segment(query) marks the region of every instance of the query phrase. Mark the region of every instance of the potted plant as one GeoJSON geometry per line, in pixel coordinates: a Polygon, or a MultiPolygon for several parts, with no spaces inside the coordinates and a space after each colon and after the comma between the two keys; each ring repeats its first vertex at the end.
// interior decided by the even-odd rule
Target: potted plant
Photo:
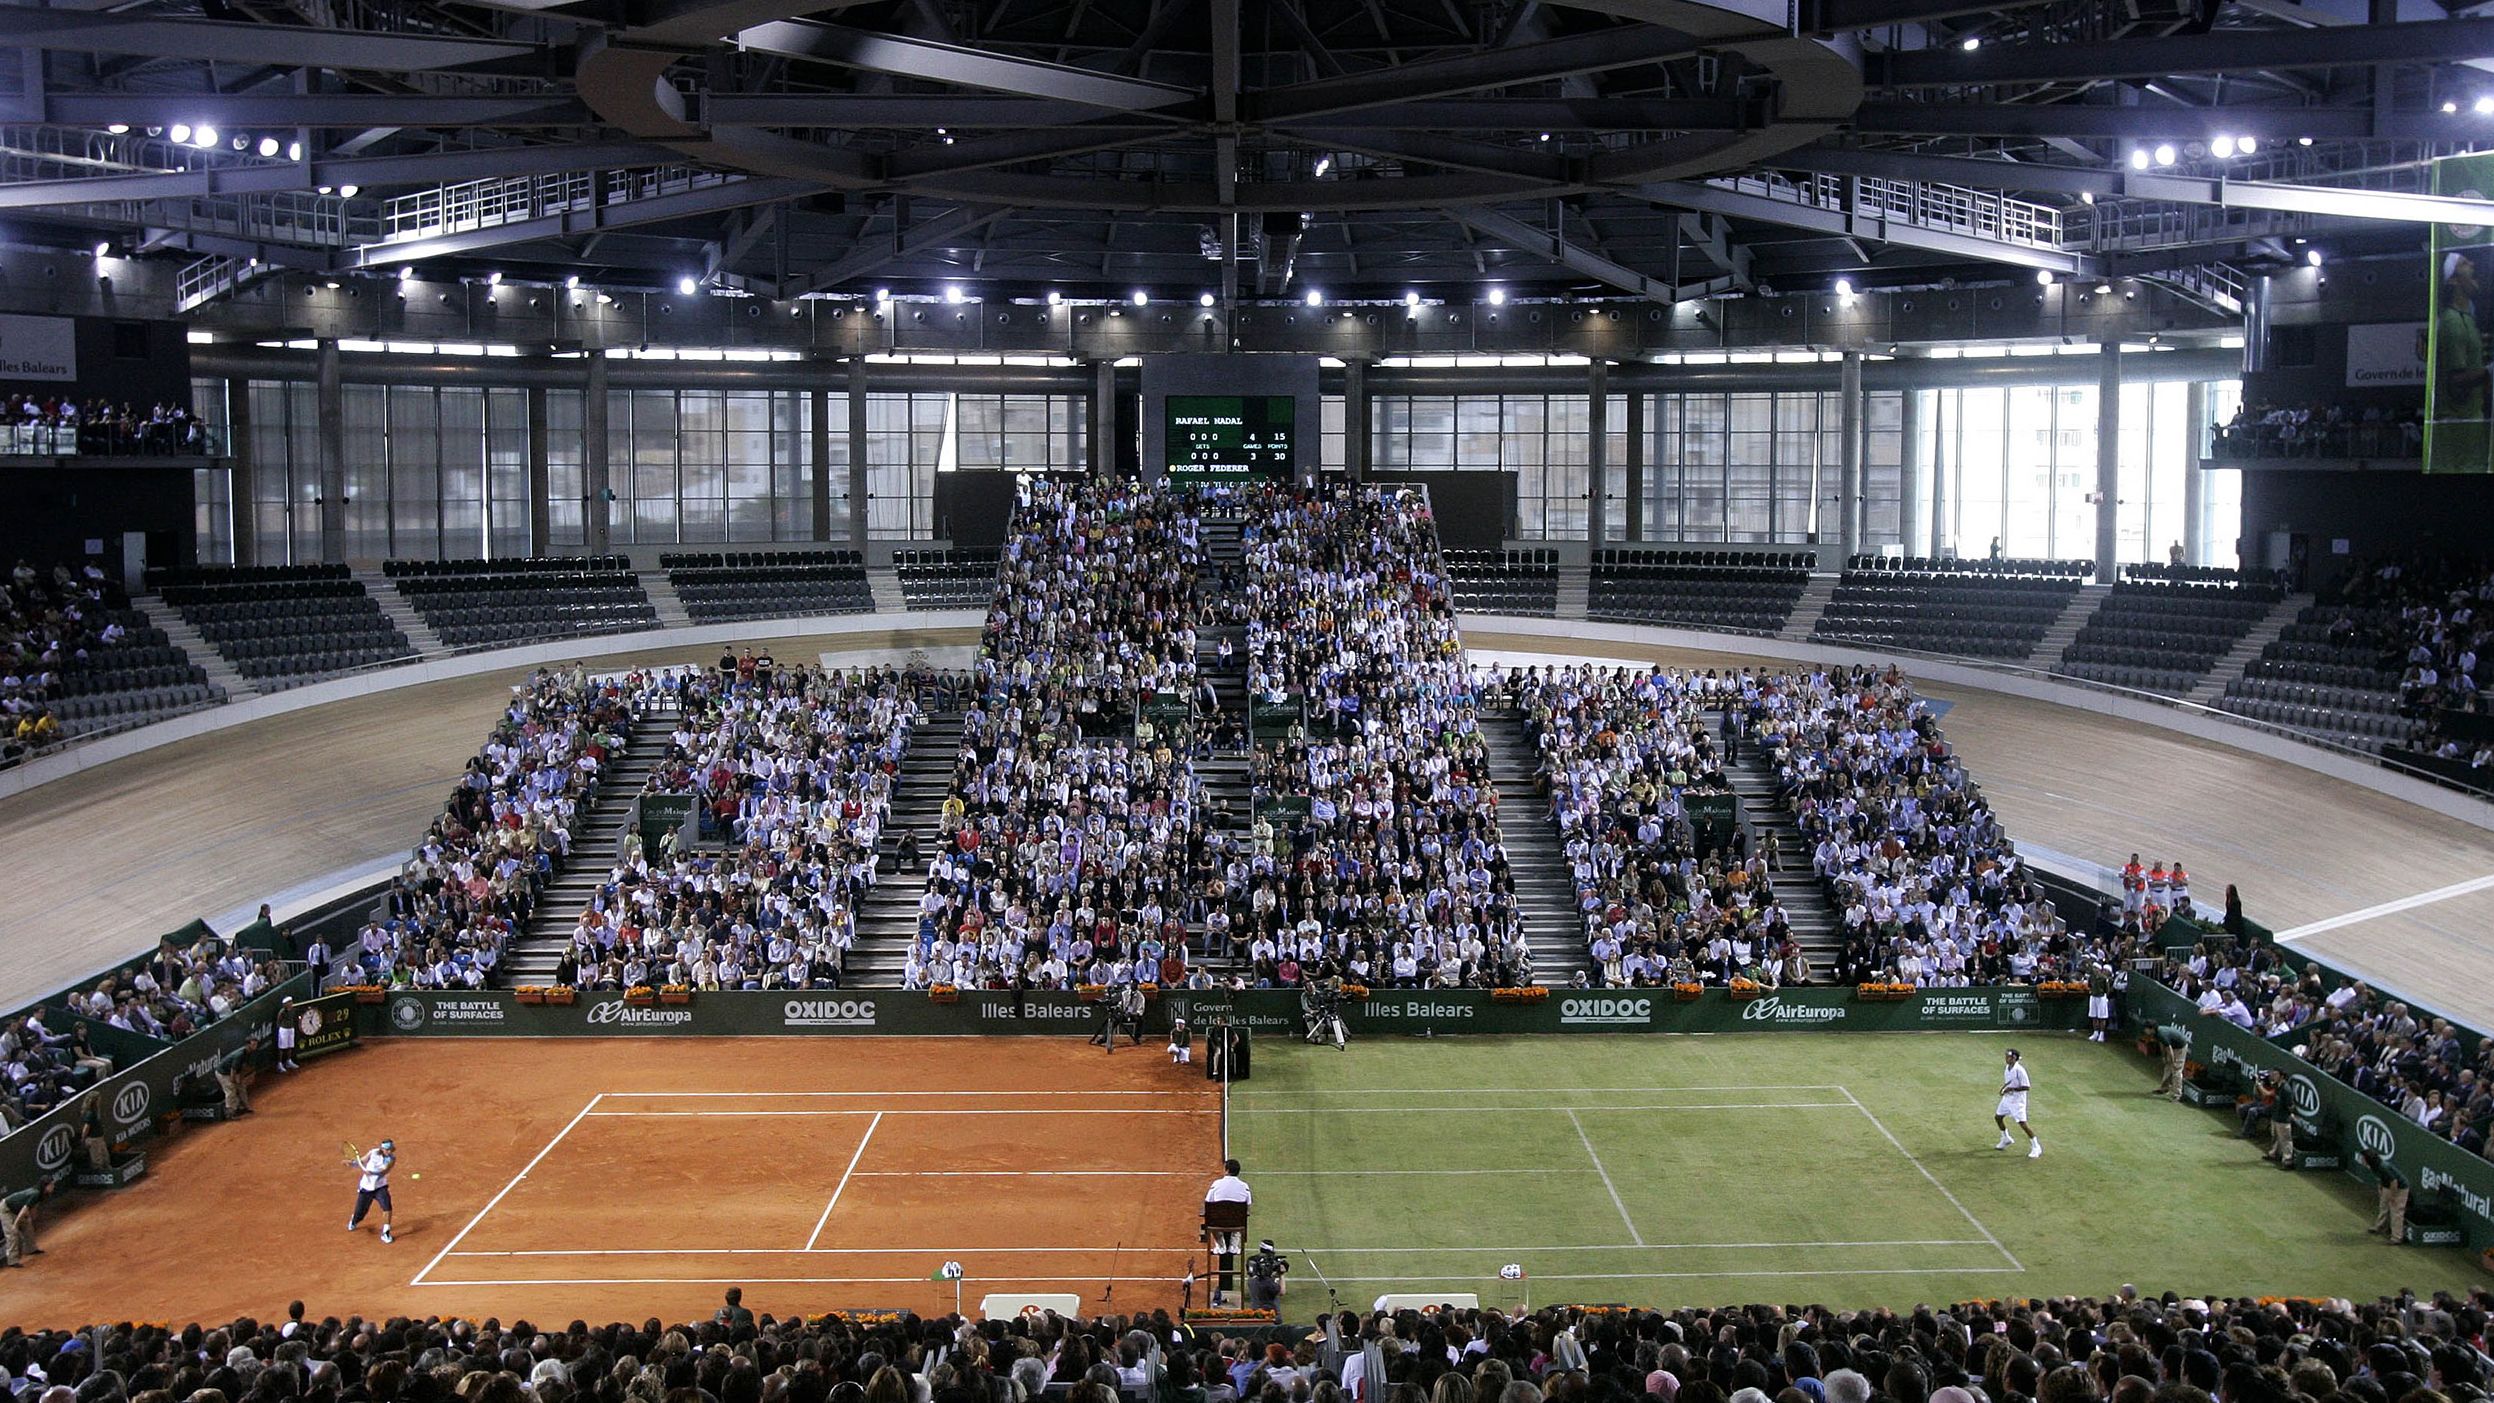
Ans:
{"type": "Polygon", "coordinates": [[[559,1006],[569,1006],[575,1004],[577,997],[577,991],[573,986],[547,986],[543,992],[543,1002],[548,1005],[559,1006]]]}
{"type": "Polygon", "coordinates": [[[959,1002],[959,990],[957,986],[949,983],[942,983],[930,986],[928,993],[929,1001],[936,1004],[953,1004],[959,1002]]]}
{"type": "Polygon", "coordinates": [[[545,1002],[546,991],[542,986],[527,985],[514,988],[514,997],[516,1002],[523,1005],[541,1005],[545,1002]]]}
{"type": "Polygon", "coordinates": [[[656,1005],[656,991],[649,985],[635,985],[625,991],[624,1000],[628,1006],[639,1007],[651,1007],[656,1005]]]}
{"type": "Polygon", "coordinates": [[[1914,985],[1896,981],[1874,981],[1861,982],[1856,989],[1856,998],[1865,1001],[1902,1001],[1914,993],[1914,985]]]}
{"type": "Polygon", "coordinates": [[[685,1005],[690,1003],[694,992],[691,986],[680,984],[668,984],[660,987],[658,991],[658,1003],[670,1005],[685,1005]]]}
{"type": "Polygon", "coordinates": [[[1702,998],[1703,986],[1696,982],[1679,982],[1672,985],[1675,1001],[1680,1002],[1693,1002],[1702,998]]]}
{"type": "Polygon", "coordinates": [[[1348,999],[1366,999],[1370,994],[1369,986],[1346,982],[1341,987],[1341,994],[1348,999]]]}
{"type": "Polygon", "coordinates": [[[1549,995],[1549,990],[1542,986],[1499,987],[1492,991],[1493,1002],[1523,1004],[1545,1001],[1549,995]]]}
{"type": "Polygon", "coordinates": [[[1730,997],[1735,1000],[1745,1000],[1754,999],[1766,992],[1760,983],[1744,978],[1736,978],[1731,981],[1729,988],[1730,997]]]}

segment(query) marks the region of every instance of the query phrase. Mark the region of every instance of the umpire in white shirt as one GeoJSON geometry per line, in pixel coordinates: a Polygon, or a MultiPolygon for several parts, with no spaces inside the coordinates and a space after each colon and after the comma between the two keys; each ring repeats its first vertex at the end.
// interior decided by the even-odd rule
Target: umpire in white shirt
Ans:
{"type": "MultiPolygon", "coordinates": [[[[1215,1288],[1227,1298],[1234,1300],[1238,1286],[1237,1267],[1243,1244],[1243,1231],[1226,1231],[1215,1234],[1214,1244],[1218,1270],[1215,1288]]],[[[1223,1164],[1224,1173],[1208,1187],[1204,1201],[1207,1206],[1216,1203],[1235,1203],[1252,1206],[1252,1190],[1240,1175],[1241,1165],[1237,1159],[1226,1159],[1223,1164]]]]}

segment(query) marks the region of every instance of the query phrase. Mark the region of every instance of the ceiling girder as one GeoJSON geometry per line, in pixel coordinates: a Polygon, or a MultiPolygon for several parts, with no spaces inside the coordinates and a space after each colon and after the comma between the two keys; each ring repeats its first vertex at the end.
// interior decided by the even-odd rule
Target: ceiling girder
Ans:
{"type": "Polygon", "coordinates": [[[2099,81],[2234,71],[2315,69],[2378,64],[2449,62],[2494,56],[2494,17],[2353,27],[2239,30],[2085,42],[1987,45],[1977,49],[1927,48],[1867,58],[1865,77],[1873,88],[2099,81]]]}
{"type": "Polygon", "coordinates": [[[480,39],[456,39],[410,34],[191,19],[141,14],[100,14],[0,6],[0,40],[21,49],[142,56],[284,67],[309,66],[342,70],[425,71],[496,62],[543,61],[544,50],[533,44],[480,39]]]}

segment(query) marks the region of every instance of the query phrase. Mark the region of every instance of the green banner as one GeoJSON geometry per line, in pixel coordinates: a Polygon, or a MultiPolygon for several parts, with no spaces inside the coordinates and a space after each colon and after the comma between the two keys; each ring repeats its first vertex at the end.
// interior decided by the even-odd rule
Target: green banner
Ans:
{"type": "Polygon", "coordinates": [[[350,994],[330,994],[297,1001],[291,1011],[296,1037],[295,1054],[297,1059],[321,1055],[353,1046],[357,1039],[354,997],[350,994]]]}
{"type": "MultiPolygon", "coordinates": [[[[357,1010],[367,1036],[687,1036],[1032,1034],[1091,1028],[1100,1006],[1075,994],[966,991],[943,1003],[920,991],[875,990],[705,991],[680,1004],[632,1003],[619,993],[582,991],[572,1004],[521,1003],[511,991],[401,991],[357,1010]]],[[[1866,999],[1846,988],[1792,988],[1741,999],[1716,989],[1686,1000],[1670,989],[1554,991],[1538,1000],[1504,1000],[1485,990],[1377,990],[1345,1004],[1346,1021],[1354,1034],[1699,1033],[1808,1030],[2072,1029],[2081,1022],[2083,999],[2042,999],[2025,989],[1972,989],[1920,992],[1895,1000],[1866,999]]],[[[1160,1029],[1175,1015],[1198,1027],[1227,1019],[1266,1032],[1300,1027],[1300,996],[1294,989],[1236,991],[1169,990],[1153,998],[1147,1024],[1160,1029]]]]}
{"type": "MultiPolygon", "coordinates": [[[[2438,223],[2431,226],[2429,282],[2433,296],[2427,324],[2424,471],[2443,473],[2486,473],[2494,470],[2489,454],[2489,386],[2483,315],[2488,293],[2494,293],[2494,225],[2454,225],[2438,223]]],[[[2494,154],[2444,156],[2432,163],[2432,193],[2480,200],[2494,193],[2494,154]]]]}
{"type": "Polygon", "coordinates": [[[2266,1069],[2282,1075],[2281,1093],[2301,1135],[2332,1145],[2347,1172],[2368,1180],[2356,1156],[2361,1149],[2378,1152],[2406,1174],[2412,1189],[2410,1217],[2423,1241],[2463,1241],[2474,1249],[2494,1244],[2494,1164],[2455,1146],[2275,1044],[2220,1019],[2200,1014],[2194,1004],[2164,986],[2140,978],[2132,983],[2128,998],[2138,1019],[2146,1023],[2177,1022],[2192,1033],[2192,1060],[2241,1076],[2266,1069]]]}
{"type": "Polygon", "coordinates": [[[1256,739],[1268,739],[1286,736],[1291,729],[1301,724],[1303,714],[1302,701],[1295,695],[1278,701],[1260,697],[1253,699],[1250,712],[1251,728],[1256,739]]]}

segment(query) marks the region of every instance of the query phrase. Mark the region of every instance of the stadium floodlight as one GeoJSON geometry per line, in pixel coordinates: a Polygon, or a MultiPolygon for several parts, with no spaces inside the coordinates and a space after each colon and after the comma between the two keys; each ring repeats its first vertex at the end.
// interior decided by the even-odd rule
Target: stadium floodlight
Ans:
{"type": "Polygon", "coordinates": [[[213,148],[219,141],[219,132],[212,126],[203,124],[194,128],[193,135],[195,145],[202,149],[213,148]]]}
{"type": "Polygon", "coordinates": [[[412,280],[415,276],[416,269],[413,263],[401,265],[398,276],[401,282],[412,280]]]}
{"type": "Polygon", "coordinates": [[[956,284],[948,284],[944,289],[944,298],[947,304],[954,305],[961,305],[965,300],[965,294],[962,288],[956,284]]]}
{"type": "Polygon", "coordinates": [[[286,159],[293,161],[298,161],[302,158],[303,150],[300,142],[289,142],[286,147],[286,159]]]}
{"type": "Polygon", "coordinates": [[[2455,115],[2459,109],[2456,101],[2446,100],[2440,106],[2440,111],[2445,115],[2455,115]]]}
{"type": "Polygon", "coordinates": [[[2220,159],[2231,158],[2235,153],[2237,147],[2234,139],[2231,135],[2221,134],[2214,137],[2210,144],[2211,154],[2220,159]]]}
{"type": "Polygon", "coordinates": [[[567,290],[577,290],[581,282],[579,275],[573,274],[566,277],[564,285],[567,290]]]}
{"type": "Polygon", "coordinates": [[[1207,291],[1200,294],[1198,299],[1199,305],[1204,308],[1214,307],[1216,299],[1212,292],[1207,291]]]}
{"type": "Polygon", "coordinates": [[[2248,135],[2237,138],[2236,144],[2238,155],[2249,156],[2255,154],[2259,148],[2258,138],[2248,135]]]}
{"type": "Polygon", "coordinates": [[[2321,267],[2324,260],[2322,252],[2316,248],[2307,250],[2306,259],[2308,266],[2316,268],[2321,267]]]}
{"type": "Polygon", "coordinates": [[[698,284],[695,278],[688,275],[679,279],[678,286],[679,295],[692,296],[698,290],[698,284]]]}
{"type": "Polygon", "coordinates": [[[1322,292],[1316,289],[1309,289],[1305,295],[1305,304],[1310,307],[1321,307],[1325,301],[1322,292]]]}
{"type": "Polygon", "coordinates": [[[94,246],[93,253],[94,257],[99,260],[109,259],[112,253],[112,244],[107,240],[100,241],[94,246]]]}
{"type": "Polygon", "coordinates": [[[2477,116],[2494,115],[2494,95],[2481,95],[2474,100],[2471,108],[2477,116]]]}
{"type": "Polygon", "coordinates": [[[2170,143],[2161,143],[2155,149],[2153,155],[2155,164],[2161,167],[2173,165],[2177,159],[2177,149],[2170,143]]]}
{"type": "Polygon", "coordinates": [[[2051,286],[2055,280],[2055,276],[2051,269],[2038,269],[2036,273],[2036,282],[2041,286],[2051,286]]]}
{"type": "Polygon", "coordinates": [[[1503,306],[1507,299],[1506,291],[1501,287],[1493,287],[1488,290],[1487,299],[1492,306],[1503,306]]]}
{"type": "Polygon", "coordinates": [[[1404,298],[1404,305],[1408,308],[1417,308],[1421,301],[1420,295],[1415,291],[1407,291],[1404,298]]]}
{"type": "Polygon", "coordinates": [[[2150,156],[2147,148],[2135,148],[2130,152],[2129,163],[2134,170],[2145,170],[2150,163],[2150,156]]]}
{"type": "Polygon", "coordinates": [[[121,123],[114,123],[106,125],[107,134],[118,135],[127,134],[131,128],[126,124],[121,123]]]}
{"type": "Polygon", "coordinates": [[[499,270],[489,272],[487,279],[488,286],[497,286],[501,283],[503,275],[499,270]]]}
{"type": "Polygon", "coordinates": [[[1961,51],[1973,52],[1979,49],[1982,41],[1979,36],[1969,36],[1964,38],[1960,44],[1961,51]]]}
{"type": "Polygon", "coordinates": [[[264,158],[272,158],[278,155],[281,148],[277,139],[271,136],[263,136],[257,144],[257,153],[264,158]]]}
{"type": "Polygon", "coordinates": [[[1835,281],[1834,288],[1835,293],[1842,299],[1850,301],[1854,295],[1854,288],[1849,279],[1839,278],[1835,281]]]}
{"type": "Polygon", "coordinates": [[[891,300],[892,295],[889,288],[880,287],[875,290],[874,301],[879,304],[888,304],[891,300]]]}
{"type": "Polygon", "coordinates": [[[1136,289],[1131,296],[1132,304],[1137,307],[1148,306],[1149,298],[1148,292],[1142,289],[1136,289]]]}
{"type": "Polygon", "coordinates": [[[342,198],[352,199],[359,193],[360,187],[352,184],[339,186],[339,193],[342,198]]]}
{"type": "Polygon", "coordinates": [[[1060,291],[1052,289],[1046,295],[1046,303],[1052,307],[1060,305],[1062,301],[1062,295],[1060,291]]]}
{"type": "Polygon", "coordinates": [[[187,124],[178,123],[171,126],[166,133],[169,140],[175,144],[189,144],[192,134],[192,128],[187,124]]]}

